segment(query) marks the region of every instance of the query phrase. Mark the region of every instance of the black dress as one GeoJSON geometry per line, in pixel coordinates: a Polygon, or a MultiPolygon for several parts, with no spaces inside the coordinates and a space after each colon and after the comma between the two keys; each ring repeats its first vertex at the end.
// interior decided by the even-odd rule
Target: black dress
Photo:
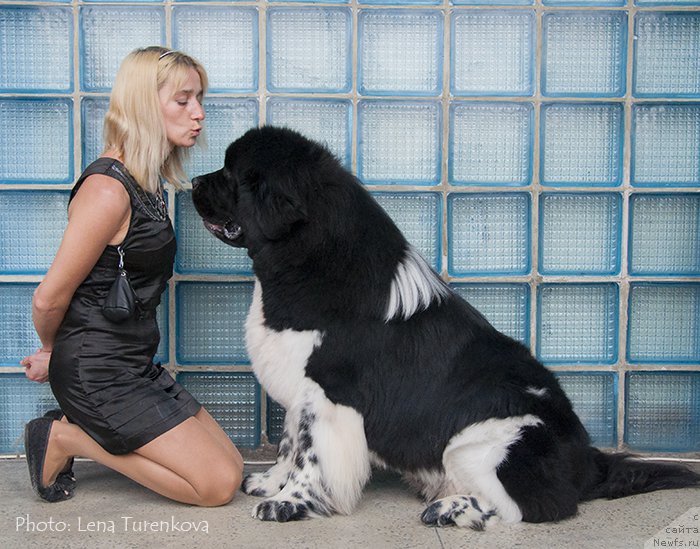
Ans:
{"type": "Polygon", "coordinates": [[[118,324],[105,319],[101,309],[104,299],[117,275],[119,257],[116,246],[107,246],[92,270],[76,291],[57,333],[49,367],[49,380],[53,393],[69,421],[81,427],[106,450],[113,454],[129,453],[151,441],[198,412],[201,405],[158,364],[152,363],[161,337],[155,312],[172,271],[176,248],[174,232],[163,203],[142,189],[119,161],[102,157],[91,164],[80,177],[71,194],[71,200],[89,174],[103,174],[119,180],[129,193],[131,204],[130,226],[121,246],[124,254],[124,265],[141,305],[133,318],[118,324]]]}

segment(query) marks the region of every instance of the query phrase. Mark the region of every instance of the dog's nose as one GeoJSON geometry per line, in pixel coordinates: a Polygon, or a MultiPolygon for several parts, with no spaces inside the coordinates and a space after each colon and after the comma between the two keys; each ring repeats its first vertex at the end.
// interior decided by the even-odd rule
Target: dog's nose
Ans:
{"type": "Polygon", "coordinates": [[[201,177],[196,177],[192,179],[192,189],[194,190],[197,186],[201,184],[203,180],[202,179],[201,177]]]}

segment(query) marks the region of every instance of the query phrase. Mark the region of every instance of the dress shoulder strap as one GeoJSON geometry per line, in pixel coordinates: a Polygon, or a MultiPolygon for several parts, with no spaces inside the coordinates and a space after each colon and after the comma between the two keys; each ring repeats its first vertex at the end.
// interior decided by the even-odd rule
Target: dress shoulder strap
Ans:
{"type": "Polygon", "coordinates": [[[108,176],[118,180],[122,183],[131,197],[133,197],[136,183],[121,162],[115,159],[107,157],[100,157],[89,165],[83,172],[78,180],[73,187],[69,199],[69,204],[82,185],[86,178],[92,175],[99,174],[108,176]]]}

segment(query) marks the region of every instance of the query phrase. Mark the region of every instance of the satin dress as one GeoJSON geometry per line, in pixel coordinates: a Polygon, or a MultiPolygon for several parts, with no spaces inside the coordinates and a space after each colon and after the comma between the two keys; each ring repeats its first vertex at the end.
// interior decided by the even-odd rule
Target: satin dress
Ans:
{"type": "Polygon", "coordinates": [[[86,177],[93,174],[103,174],[119,180],[128,192],[131,200],[130,226],[121,247],[124,257],[124,265],[140,304],[134,316],[122,323],[113,323],[102,314],[103,301],[118,274],[119,256],[116,246],[107,246],[91,272],[77,289],[57,333],[49,367],[49,379],[52,391],[67,419],[82,428],[106,450],[113,454],[127,454],[146,444],[197,413],[202,406],[158,364],[152,362],[161,339],[155,312],[168,281],[172,275],[176,248],[175,236],[164,202],[155,195],[143,190],[119,161],[104,157],[98,159],[85,170],[72,190],[71,200],[79,190],[86,177]]]}

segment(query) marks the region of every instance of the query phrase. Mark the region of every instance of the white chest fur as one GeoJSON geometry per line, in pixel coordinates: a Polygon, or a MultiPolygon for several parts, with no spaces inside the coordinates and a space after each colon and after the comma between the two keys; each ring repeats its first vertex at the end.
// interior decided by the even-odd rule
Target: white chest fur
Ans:
{"type": "Polygon", "coordinates": [[[288,330],[278,331],[266,327],[263,306],[263,292],[260,283],[256,279],[253,298],[246,322],[246,341],[248,354],[251,360],[253,370],[261,384],[272,398],[287,409],[295,402],[299,401],[299,396],[312,381],[305,376],[305,368],[309,358],[315,347],[320,346],[323,336],[318,330],[302,331],[288,330]]]}

